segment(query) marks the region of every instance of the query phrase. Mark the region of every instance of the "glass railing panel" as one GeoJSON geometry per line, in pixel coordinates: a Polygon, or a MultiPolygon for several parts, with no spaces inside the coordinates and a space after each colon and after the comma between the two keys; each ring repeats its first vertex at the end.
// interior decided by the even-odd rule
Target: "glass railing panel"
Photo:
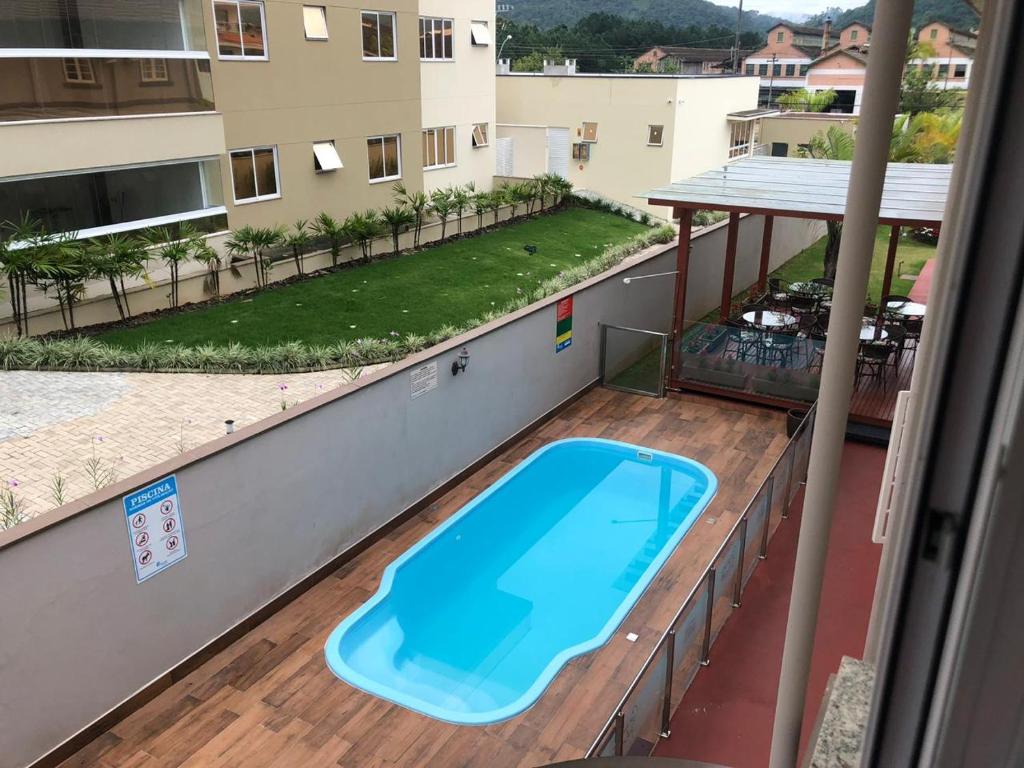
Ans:
{"type": "Polygon", "coordinates": [[[206,44],[201,0],[148,0],[143,3],[118,0],[4,0],[0,5],[0,48],[206,51],[206,44]]]}
{"type": "Polygon", "coordinates": [[[623,727],[623,749],[625,755],[650,755],[660,735],[667,670],[667,656],[663,648],[649,667],[642,675],[623,709],[624,720],[623,727]]]}
{"type": "Polygon", "coordinates": [[[663,393],[664,379],[664,368],[667,358],[667,336],[664,334],[612,326],[603,326],[602,359],[602,381],[607,387],[660,397],[663,393]]]}
{"type": "MultiPolygon", "coordinates": [[[[749,580],[760,561],[760,556],[765,539],[766,529],[770,522],[769,516],[770,486],[766,482],[753,500],[748,510],[748,516],[747,531],[743,556],[744,562],[743,574],[744,584],[749,580]]],[[[771,532],[769,528],[767,532],[769,537],[771,532]]]]}
{"type": "Polygon", "coordinates": [[[188,59],[142,58],[125,59],[40,57],[36,58],[0,58],[0,123],[42,119],[61,119],[203,112],[214,110],[213,85],[208,61],[188,59]]]}
{"type": "Polygon", "coordinates": [[[672,706],[673,712],[682,699],[687,689],[701,667],[701,663],[707,605],[707,592],[702,582],[693,599],[681,614],[675,625],[673,665],[672,706]]]}
{"type": "Polygon", "coordinates": [[[734,604],[737,580],[740,576],[739,567],[742,557],[742,553],[739,528],[737,528],[716,561],[715,590],[712,620],[711,642],[713,643],[719,633],[734,611],[734,604]]]}
{"type": "Polygon", "coordinates": [[[786,494],[789,488],[788,484],[795,448],[791,441],[777,462],[773,475],[773,492],[771,501],[770,524],[774,529],[783,515],[788,513],[788,502],[786,494]]]}

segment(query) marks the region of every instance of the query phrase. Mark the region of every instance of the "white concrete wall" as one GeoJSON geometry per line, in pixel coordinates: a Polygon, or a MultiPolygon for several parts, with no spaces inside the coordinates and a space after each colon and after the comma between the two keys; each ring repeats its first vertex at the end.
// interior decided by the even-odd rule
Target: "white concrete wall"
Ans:
{"type": "Polygon", "coordinates": [[[420,61],[422,128],[456,126],[456,166],[447,168],[424,170],[423,182],[426,192],[451,185],[461,185],[472,182],[479,191],[491,189],[495,165],[494,143],[495,127],[495,65],[496,47],[500,42],[495,41],[495,3],[487,0],[419,0],[420,16],[453,18],[453,61],[420,61]],[[470,26],[472,21],[487,21],[492,37],[492,45],[485,47],[471,45],[470,26]],[[488,123],[489,146],[477,148],[472,147],[472,128],[474,123],[488,123]]]}
{"type": "Polygon", "coordinates": [[[749,77],[727,77],[723,78],[700,78],[682,79],[678,81],[677,102],[671,156],[671,181],[677,181],[694,176],[727,163],[730,140],[730,125],[726,118],[727,113],[757,108],[758,95],[757,79],[749,77]]]}

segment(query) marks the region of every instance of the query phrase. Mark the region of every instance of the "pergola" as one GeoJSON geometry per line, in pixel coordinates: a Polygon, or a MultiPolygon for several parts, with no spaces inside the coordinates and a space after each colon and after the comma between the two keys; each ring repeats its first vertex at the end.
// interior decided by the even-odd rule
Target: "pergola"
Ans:
{"type": "MultiPolygon", "coordinates": [[[[739,160],[682,181],[652,190],[645,195],[651,205],[672,206],[680,224],[674,307],[674,331],[676,340],[681,339],[685,326],[685,302],[689,261],[689,245],[693,212],[702,209],[729,212],[720,315],[722,322],[728,318],[732,298],[740,215],[744,213],[764,215],[764,226],[758,276],[759,291],[766,288],[770,257],[773,224],[775,216],[833,221],[844,220],[852,163],[848,161],[766,157],[752,157],[739,160]]],[[[879,222],[892,226],[882,290],[883,297],[890,293],[901,226],[940,228],[953,165],[888,163],[879,212],[879,222]]],[[[673,348],[673,372],[678,355],[673,348]]]]}

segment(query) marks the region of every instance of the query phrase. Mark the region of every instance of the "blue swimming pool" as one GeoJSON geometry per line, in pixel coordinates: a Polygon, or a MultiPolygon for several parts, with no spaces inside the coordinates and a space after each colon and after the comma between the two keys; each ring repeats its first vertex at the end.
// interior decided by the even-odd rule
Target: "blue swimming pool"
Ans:
{"type": "Polygon", "coordinates": [[[692,460],[623,443],[597,439],[567,439],[542,447],[386,567],[378,592],[331,632],[325,647],[326,661],[336,675],[358,688],[427,715],[453,723],[482,724],[510,718],[532,705],[566,662],[605,643],[716,492],[718,482],[709,469],[692,460]]]}

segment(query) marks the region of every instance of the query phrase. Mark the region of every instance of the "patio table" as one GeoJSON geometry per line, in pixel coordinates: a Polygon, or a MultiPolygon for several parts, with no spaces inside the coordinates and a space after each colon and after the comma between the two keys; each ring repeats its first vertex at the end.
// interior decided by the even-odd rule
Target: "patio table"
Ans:
{"type": "Polygon", "coordinates": [[[782,328],[798,324],[798,319],[792,315],[782,312],[767,310],[755,310],[746,312],[742,315],[742,319],[746,322],[757,327],[768,328],[782,328]]]}
{"type": "Polygon", "coordinates": [[[909,317],[923,317],[926,313],[926,305],[915,302],[905,302],[897,300],[890,300],[886,306],[886,311],[889,312],[909,317]]]}
{"type": "Polygon", "coordinates": [[[887,339],[889,335],[886,330],[876,328],[873,320],[872,322],[863,324],[860,331],[859,337],[861,341],[883,341],[887,339]]]}
{"type": "Polygon", "coordinates": [[[830,296],[833,290],[828,286],[818,283],[807,281],[799,281],[790,284],[789,289],[790,293],[815,298],[830,296]]]}

